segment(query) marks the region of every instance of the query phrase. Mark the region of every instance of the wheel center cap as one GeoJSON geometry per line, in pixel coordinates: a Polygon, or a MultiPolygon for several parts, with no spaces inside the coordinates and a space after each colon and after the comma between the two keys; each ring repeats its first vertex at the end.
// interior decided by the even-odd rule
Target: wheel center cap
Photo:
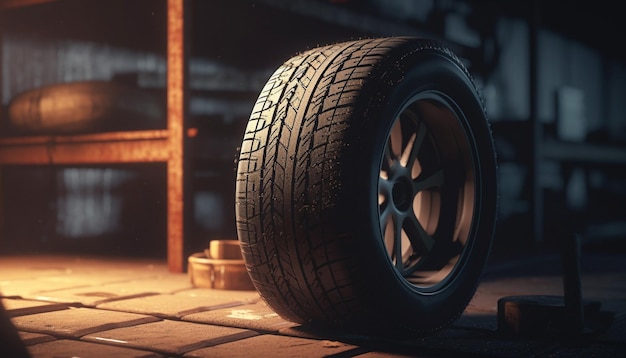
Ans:
{"type": "Polygon", "coordinates": [[[404,177],[400,177],[394,184],[392,190],[392,194],[393,202],[396,208],[402,211],[407,211],[410,207],[412,202],[413,196],[411,185],[408,179],[404,177]]]}

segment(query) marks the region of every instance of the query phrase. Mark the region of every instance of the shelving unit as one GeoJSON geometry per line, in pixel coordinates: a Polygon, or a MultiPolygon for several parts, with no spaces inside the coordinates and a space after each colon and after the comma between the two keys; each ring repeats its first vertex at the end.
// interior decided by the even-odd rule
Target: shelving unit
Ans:
{"type": "MultiPolygon", "coordinates": [[[[231,145],[234,139],[217,133],[207,125],[196,138],[189,134],[192,120],[189,109],[191,97],[219,97],[240,100],[256,96],[249,82],[238,88],[192,88],[189,74],[191,57],[218,59],[232,71],[241,69],[241,78],[273,69],[295,52],[333,41],[369,36],[411,35],[443,40],[458,55],[480,69],[489,68],[482,46],[472,47],[451,41],[434,27],[422,29],[415,24],[377,17],[331,1],[300,0],[294,1],[267,0],[249,1],[158,0],[164,3],[167,15],[154,19],[164,23],[166,49],[162,49],[167,63],[167,125],[161,129],[140,130],[74,135],[12,137],[0,136],[0,180],[2,166],[111,165],[141,163],[165,163],[167,179],[167,260],[171,272],[186,271],[186,260],[189,255],[189,235],[192,224],[193,189],[206,189],[224,178],[217,176],[197,179],[206,173],[207,159],[228,163],[235,155],[222,149],[231,145]],[[252,33],[262,27],[267,33],[252,33]],[[241,26],[233,24],[234,17],[241,26]],[[226,30],[229,36],[222,36],[226,30]]],[[[547,160],[583,167],[612,166],[623,167],[626,163],[626,148],[586,143],[568,143],[547,138],[537,118],[536,98],[532,100],[537,92],[537,25],[529,17],[528,22],[531,31],[529,60],[531,64],[531,115],[523,122],[526,150],[521,161],[528,165],[530,181],[526,200],[531,221],[533,241],[542,242],[546,214],[542,188],[539,179],[540,164],[547,160]]],[[[88,0],[0,0],[0,19],[3,12],[33,9],[53,5],[88,7],[88,0]]],[[[124,36],[129,24],[113,38],[125,46],[143,45],[142,36],[154,36],[144,29],[136,29],[124,36]]],[[[107,40],[106,30],[97,30],[93,36],[96,41],[107,40]]],[[[229,82],[229,77],[209,78],[211,84],[229,82]]],[[[111,14],[105,2],[95,1],[99,9],[111,14]]],[[[67,36],[71,28],[53,29],[61,36],[67,36]]],[[[501,123],[493,122],[494,134],[499,136],[501,123]]],[[[81,26],[90,26],[88,19],[81,19],[81,26]]],[[[89,34],[76,34],[82,39],[89,38],[89,34]]],[[[2,223],[2,210],[0,206],[0,228],[2,223]]]]}
{"type": "MultiPolygon", "coordinates": [[[[167,5],[167,35],[167,126],[163,129],[76,135],[13,137],[0,137],[0,166],[55,165],[111,165],[141,163],[165,163],[167,168],[167,257],[169,269],[174,272],[186,271],[186,258],[190,254],[186,238],[190,234],[193,201],[192,192],[194,173],[193,152],[207,147],[187,134],[190,126],[189,104],[191,96],[198,94],[190,90],[189,68],[191,56],[216,58],[225,53],[229,56],[222,61],[239,66],[251,55],[258,57],[251,72],[272,68],[296,52],[325,42],[346,40],[362,36],[409,35],[440,38],[433,33],[419,30],[412,26],[379,19],[373,16],[350,11],[334,4],[308,0],[285,3],[272,0],[263,0],[257,5],[250,1],[220,1],[210,2],[186,0],[163,0],[167,5]],[[207,45],[191,46],[202,42],[200,34],[219,34],[230,23],[225,20],[234,17],[243,23],[256,22],[277,36],[265,41],[250,41],[251,33],[231,25],[228,39],[212,35],[207,45]],[[233,50],[233,44],[246,41],[246,51],[233,50]],[[315,34],[310,31],[311,25],[317,28],[315,34]]],[[[66,10],[81,9],[93,15],[98,11],[112,14],[107,5],[97,4],[98,10],[91,10],[84,0],[0,0],[0,13],[17,9],[30,11],[42,6],[63,5],[66,10]]],[[[75,36],[91,41],[108,41],[108,34],[100,28],[105,22],[99,19],[92,26],[87,18],[79,17],[80,25],[93,30],[93,34],[75,33],[67,26],[58,27],[44,16],[42,19],[57,36],[75,36]]],[[[126,46],[135,46],[146,33],[123,24],[128,36],[114,35],[116,41],[126,46]]],[[[461,45],[448,42],[457,53],[472,51],[461,45]]]]}
{"type": "MultiPolygon", "coordinates": [[[[528,25],[530,30],[529,43],[530,82],[529,95],[531,100],[530,111],[530,120],[532,131],[533,148],[531,158],[531,207],[534,243],[544,243],[546,234],[547,220],[555,217],[554,213],[546,212],[546,205],[548,201],[544,197],[543,188],[540,181],[540,167],[543,162],[550,160],[559,163],[563,169],[563,178],[566,182],[572,169],[579,168],[587,169],[592,168],[623,167],[626,163],[626,147],[586,142],[588,141],[573,142],[548,136],[538,117],[537,98],[539,92],[538,83],[538,72],[539,60],[538,51],[539,31],[542,19],[542,7],[538,1],[534,1],[531,6],[531,10],[528,20],[528,25]]],[[[593,212],[592,208],[587,207],[584,212],[571,216],[573,210],[563,203],[568,221],[564,223],[557,218],[553,226],[566,225],[571,227],[565,230],[577,230],[588,231],[589,219],[593,212]]],[[[586,235],[585,231],[577,234],[586,235]]]]}
{"type": "MultiPolygon", "coordinates": [[[[615,144],[607,144],[588,142],[575,142],[563,140],[548,135],[543,125],[534,126],[530,121],[512,120],[502,120],[491,123],[496,141],[496,148],[500,144],[499,139],[506,143],[500,150],[499,162],[501,167],[507,164],[514,164],[520,168],[519,175],[526,179],[503,177],[501,181],[511,179],[522,181],[523,185],[520,196],[515,198],[501,198],[501,204],[509,204],[507,214],[514,216],[524,214],[528,216],[522,225],[517,220],[514,226],[508,227],[506,222],[501,221],[504,237],[510,234],[529,236],[525,238],[519,238],[521,244],[529,248],[533,246],[553,245],[558,238],[550,236],[556,231],[575,228],[582,231],[578,233],[584,236],[595,236],[584,243],[602,239],[600,233],[591,233],[595,229],[593,223],[600,214],[597,207],[592,206],[584,210],[580,208],[569,209],[565,197],[565,188],[557,192],[553,189],[555,182],[562,182],[565,187],[574,171],[583,171],[588,181],[590,173],[616,173],[626,167],[626,147],[615,144]],[[549,177],[547,173],[543,172],[545,163],[554,168],[559,168],[560,176],[556,178],[549,177]],[[531,141],[533,137],[538,138],[537,142],[531,141]],[[516,155],[510,156],[512,149],[516,155]]],[[[598,218],[603,223],[599,226],[609,228],[613,235],[626,235],[626,220],[621,220],[617,217],[598,218]]],[[[588,183],[587,201],[597,203],[598,199],[593,199],[588,183]]],[[[504,186],[510,183],[500,183],[504,186]]]]}
{"type": "Polygon", "coordinates": [[[143,131],[115,132],[66,136],[35,136],[12,138],[0,138],[0,165],[43,165],[66,164],[100,164],[146,162],[167,162],[170,156],[169,134],[167,130],[149,130],[143,131]]]}
{"type": "Polygon", "coordinates": [[[586,143],[576,143],[545,139],[541,145],[543,158],[557,160],[564,162],[580,164],[584,166],[595,165],[617,165],[622,166],[626,165],[626,147],[586,143]]]}
{"type": "MultiPolygon", "coordinates": [[[[192,54],[192,34],[205,33],[218,34],[226,13],[241,19],[261,21],[265,24],[276,26],[271,22],[281,18],[273,13],[276,9],[265,8],[257,9],[246,1],[234,2],[209,2],[186,0],[161,0],[166,3],[167,15],[161,21],[166,22],[167,102],[167,124],[165,129],[141,130],[74,135],[46,135],[10,137],[0,135],[0,172],[3,166],[50,166],[95,165],[102,166],[139,163],[166,163],[167,180],[167,259],[170,272],[182,272],[186,270],[187,258],[190,254],[189,235],[192,230],[193,198],[192,187],[202,173],[194,173],[194,152],[208,147],[190,132],[189,106],[191,96],[199,93],[190,91],[190,80],[189,76],[191,57],[216,57],[224,50],[228,53],[234,41],[226,41],[218,36],[211,38],[210,46],[197,46],[192,54]],[[207,14],[212,21],[192,21],[207,14]]],[[[81,0],[0,0],[0,18],[3,12],[19,11],[32,21],[46,23],[41,27],[53,32],[58,37],[70,37],[90,41],[107,41],[113,36],[115,42],[127,46],[144,45],[141,40],[146,31],[121,22],[122,30],[111,35],[101,28],[108,23],[104,19],[96,18],[93,25],[80,11],[85,11],[92,16],[97,16],[99,11],[111,16],[114,12],[103,2],[92,2],[97,10],[91,9],[89,3],[81,0]],[[89,30],[77,32],[65,23],[61,25],[48,17],[42,7],[59,5],[68,12],[78,12],[71,19],[76,19],[80,26],[89,30]]],[[[301,50],[300,37],[285,36],[291,46],[275,41],[272,52],[278,48],[288,55],[291,48],[301,50]]],[[[312,35],[305,24],[298,24],[298,33],[307,34],[309,44],[320,34],[312,35]]],[[[267,66],[278,66],[278,61],[271,64],[258,64],[252,71],[265,70],[267,66]]],[[[202,178],[199,188],[206,187],[207,180],[215,185],[215,178],[202,178]]],[[[226,61],[238,62],[242,60],[241,56],[232,55],[226,61]]],[[[333,35],[334,25],[330,25],[322,32],[333,35]]],[[[224,153],[203,153],[205,160],[207,155],[215,157],[224,153]]],[[[245,31],[237,33],[244,38],[249,35],[245,31]]],[[[298,19],[286,18],[292,23],[297,23],[298,19]]],[[[210,144],[210,148],[215,150],[217,145],[210,144]]],[[[3,216],[0,206],[0,225],[3,216]]],[[[257,52],[262,52],[262,48],[253,48],[257,52]]]]}
{"type": "MultiPolygon", "coordinates": [[[[186,39],[188,35],[189,0],[167,0],[167,18],[162,20],[167,22],[167,128],[162,130],[145,130],[78,135],[17,137],[11,138],[0,138],[0,165],[59,165],[164,162],[167,166],[167,258],[169,270],[173,272],[182,272],[186,270],[185,236],[187,228],[189,199],[188,181],[185,169],[189,161],[189,156],[185,149],[190,145],[186,134],[188,65],[188,45],[186,39]]],[[[13,9],[61,0],[0,0],[0,12],[13,9]]]]}

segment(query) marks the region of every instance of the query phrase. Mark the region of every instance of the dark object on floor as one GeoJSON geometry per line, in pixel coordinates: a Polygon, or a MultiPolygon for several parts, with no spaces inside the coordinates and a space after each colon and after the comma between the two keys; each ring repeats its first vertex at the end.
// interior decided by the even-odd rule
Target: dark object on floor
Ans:
{"type": "Polygon", "coordinates": [[[609,312],[601,312],[601,302],[582,300],[580,257],[580,238],[574,234],[564,235],[561,244],[561,253],[563,268],[563,276],[564,296],[554,296],[536,295],[503,297],[498,302],[498,329],[503,333],[526,337],[554,336],[560,338],[576,340],[586,335],[606,330],[613,323],[613,314],[609,312]]]}
{"type": "Polygon", "coordinates": [[[0,301],[0,351],[4,357],[21,358],[29,358],[30,356],[17,331],[11,321],[2,303],[0,301]]]}

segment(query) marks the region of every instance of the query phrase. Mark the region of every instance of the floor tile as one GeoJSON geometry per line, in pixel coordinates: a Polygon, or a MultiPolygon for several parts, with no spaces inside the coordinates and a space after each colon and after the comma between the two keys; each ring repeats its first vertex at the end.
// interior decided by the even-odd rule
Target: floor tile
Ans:
{"type": "Polygon", "coordinates": [[[19,330],[49,334],[56,336],[77,338],[87,334],[110,329],[135,325],[157,321],[156,317],[131,313],[110,311],[85,308],[69,308],[71,309],[36,314],[14,317],[12,320],[16,328],[19,330]]]}
{"type": "Polygon", "coordinates": [[[20,280],[16,280],[0,281],[0,297],[8,297],[31,298],[36,297],[39,293],[49,291],[92,286],[91,284],[86,282],[69,282],[51,281],[47,282],[40,279],[22,279],[20,280]]]}
{"type": "Polygon", "coordinates": [[[253,303],[261,300],[259,293],[253,290],[225,290],[206,288],[195,288],[188,290],[182,290],[174,294],[183,297],[205,297],[212,301],[223,300],[236,301],[249,303],[253,303]]]}
{"type": "Polygon", "coordinates": [[[207,289],[205,290],[194,289],[179,292],[175,294],[164,294],[103,303],[96,307],[99,308],[154,315],[166,318],[179,318],[189,314],[214,309],[238,306],[252,302],[259,299],[258,293],[254,292],[248,292],[216,290],[207,289]]]}
{"type": "Polygon", "coordinates": [[[102,343],[108,343],[128,347],[160,352],[166,354],[182,354],[192,350],[251,337],[259,334],[256,332],[243,329],[186,322],[166,320],[130,327],[120,328],[99,332],[84,336],[83,340],[102,343]]]}
{"type": "Polygon", "coordinates": [[[40,293],[33,295],[33,298],[38,300],[79,304],[89,307],[94,307],[102,303],[124,299],[147,296],[162,293],[173,293],[182,290],[191,288],[191,283],[186,279],[186,275],[180,274],[173,274],[170,276],[160,276],[126,281],[115,283],[53,291],[40,293]]]}
{"type": "MultiPolygon", "coordinates": [[[[562,280],[557,259],[557,270],[546,271],[532,260],[492,268],[482,281],[472,301],[458,320],[435,336],[408,341],[392,341],[394,349],[376,347],[371,337],[333,335],[324,329],[316,331],[284,321],[268,309],[256,291],[231,291],[190,287],[190,281],[185,274],[169,273],[165,261],[155,263],[132,259],[86,259],[69,257],[0,260],[0,298],[18,327],[20,336],[29,347],[38,350],[34,358],[48,357],[54,354],[92,356],[110,355],[115,357],[154,356],[158,353],[168,357],[239,356],[318,356],[329,355],[370,358],[381,357],[398,358],[410,356],[490,356],[509,357],[540,354],[571,356],[575,350],[547,338],[542,341],[503,336],[497,330],[497,301],[504,296],[531,295],[562,295],[562,280]],[[98,308],[76,308],[82,305],[93,305],[98,308]],[[32,299],[33,297],[48,298],[45,302],[32,299]],[[6,298],[7,292],[13,293],[14,298],[6,298]]],[[[580,352],[590,356],[620,356],[618,351],[624,347],[624,323],[626,319],[626,293],[623,254],[606,268],[605,255],[591,273],[583,270],[583,298],[602,301],[602,309],[615,312],[615,322],[607,332],[592,339],[580,352]]]]}
{"type": "Polygon", "coordinates": [[[68,357],[87,357],[110,358],[159,358],[164,356],[161,354],[133,349],[107,345],[97,344],[89,342],[70,340],[60,340],[39,344],[27,347],[29,352],[33,358],[68,357]]]}
{"type": "Polygon", "coordinates": [[[43,301],[61,303],[69,305],[87,307],[93,308],[102,303],[118,300],[154,295],[155,293],[146,292],[141,290],[137,292],[131,287],[124,285],[121,287],[106,288],[101,286],[93,287],[93,286],[39,293],[27,296],[29,298],[43,301]]]}
{"type": "Polygon", "coordinates": [[[506,336],[490,330],[470,329],[450,327],[434,335],[406,343],[407,350],[412,351],[417,353],[421,351],[428,352],[438,352],[443,356],[462,356],[491,357],[509,357],[513,358],[520,357],[533,357],[537,356],[536,352],[541,350],[547,342],[539,340],[521,340],[511,336],[506,336]]]}
{"type": "Polygon", "coordinates": [[[496,331],[497,327],[497,313],[491,313],[473,312],[465,311],[452,325],[453,327],[462,328],[480,329],[496,331]]]}
{"type": "Polygon", "coordinates": [[[13,317],[23,315],[47,312],[52,311],[60,310],[69,308],[68,306],[63,304],[56,304],[45,302],[28,300],[18,299],[2,299],[1,302],[7,313],[9,317],[13,317]]]}
{"type": "Polygon", "coordinates": [[[24,331],[18,332],[18,333],[23,343],[27,346],[42,343],[56,340],[55,338],[49,335],[37,333],[29,332],[22,332],[24,331]]]}
{"type": "Polygon", "coordinates": [[[50,267],[46,268],[42,267],[38,267],[38,260],[26,260],[23,262],[16,263],[15,258],[5,257],[0,258],[0,280],[13,280],[36,279],[48,276],[55,276],[67,273],[64,267],[50,267]],[[36,265],[30,265],[31,262],[36,265]]]}
{"type": "Polygon", "coordinates": [[[361,350],[355,346],[336,341],[320,340],[314,340],[302,338],[281,336],[277,335],[261,335],[237,341],[201,349],[190,352],[184,355],[186,357],[249,357],[247,356],[280,358],[283,357],[326,357],[346,352],[352,350],[361,350]]]}
{"type": "Polygon", "coordinates": [[[63,281],[72,280],[81,284],[96,285],[106,283],[111,283],[158,276],[167,276],[171,274],[163,260],[138,258],[92,257],[83,255],[13,255],[9,256],[2,256],[0,260],[0,281],[6,281],[36,279],[47,281],[63,281]]]}
{"type": "Polygon", "coordinates": [[[299,325],[282,319],[263,302],[258,303],[200,312],[184,316],[182,320],[210,324],[222,325],[245,328],[264,331],[277,332],[282,329],[299,325]]]}

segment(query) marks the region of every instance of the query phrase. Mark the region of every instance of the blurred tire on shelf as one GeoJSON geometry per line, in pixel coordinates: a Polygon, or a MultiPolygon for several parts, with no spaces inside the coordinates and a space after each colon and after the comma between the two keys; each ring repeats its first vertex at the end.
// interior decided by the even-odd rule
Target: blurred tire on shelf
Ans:
{"type": "Polygon", "coordinates": [[[8,118],[9,124],[16,132],[30,134],[73,134],[112,130],[136,129],[142,126],[153,127],[165,118],[164,107],[152,94],[142,89],[112,82],[98,81],[84,81],[50,85],[24,92],[12,99],[8,106],[8,118]]]}

